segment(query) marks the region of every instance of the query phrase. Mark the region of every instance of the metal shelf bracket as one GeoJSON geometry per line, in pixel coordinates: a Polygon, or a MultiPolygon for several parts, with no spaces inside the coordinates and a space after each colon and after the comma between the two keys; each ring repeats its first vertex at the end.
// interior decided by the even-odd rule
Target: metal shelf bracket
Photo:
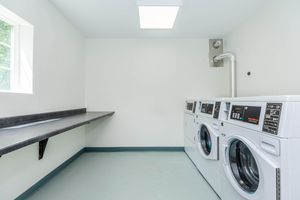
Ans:
{"type": "Polygon", "coordinates": [[[48,142],[48,138],[39,142],[39,160],[43,159],[44,153],[48,142]]]}

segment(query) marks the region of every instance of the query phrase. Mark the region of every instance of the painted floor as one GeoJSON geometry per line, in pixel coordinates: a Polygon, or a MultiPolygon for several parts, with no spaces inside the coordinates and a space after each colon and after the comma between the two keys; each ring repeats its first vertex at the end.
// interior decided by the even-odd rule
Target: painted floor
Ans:
{"type": "Polygon", "coordinates": [[[49,181],[49,182],[27,199],[30,200],[64,200],[68,199],[77,200],[158,200],[219,200],[219,199],[205,181],[184,152],[115,152],[113,153],[85,153],[49,181]]]}

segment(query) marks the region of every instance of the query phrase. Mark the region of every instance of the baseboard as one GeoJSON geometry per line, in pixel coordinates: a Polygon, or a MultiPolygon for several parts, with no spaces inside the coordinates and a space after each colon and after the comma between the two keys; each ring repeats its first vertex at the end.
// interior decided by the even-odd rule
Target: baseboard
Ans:
{"type": "Polygon", "coordinates": [[[23,193],[14,200],[23,200],[27,198],[36,191],[42,186],[44,185],[52,178],[66,167],[75,160],[79,157],[85,152],[85,148],[82,149],[60,165],[36,183],[23,193]]]}
{"type": "Polygon", "coordinates": [[[184,147],[86,147],[85,150],[85,152],[140,152],[138,151],[143,152],[156,151],[156,152],[160,151],[173,152],[182,152],[184,151],[184,147]]]}
{"type": "Polygon", "coordinates": [[[149,152],[153,151],[157,152],[161,151],[170,152],[184,152],[184,147],[85,147],[78,152],[59,166],[52,171],[44,177],[15,199],[16,200],[24,200],[27,198],[44,185],[52,178],[56,175],[71,163],[83,154],[83,153],[88,152],[88,153],[97,152],[149,152]]]}

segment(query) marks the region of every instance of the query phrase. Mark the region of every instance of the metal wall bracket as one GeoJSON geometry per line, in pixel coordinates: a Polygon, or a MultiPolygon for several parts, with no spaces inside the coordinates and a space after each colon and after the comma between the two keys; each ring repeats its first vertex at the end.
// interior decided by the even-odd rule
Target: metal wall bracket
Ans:
{"type": "Polygon", "coordinates": [[[223,54],[223,39],[210,39],[209,42],[209,57],[210,67],[223,67],[224,65],[224,64],[223,60],[218,61],[216,62],[214,58],[219,55],[223,54]]]}
{"type": "Polygon", "coordinates": [[[39,160],[43,159],[44,153],[48,142],[48,138],[39,142],[39,160]]]}

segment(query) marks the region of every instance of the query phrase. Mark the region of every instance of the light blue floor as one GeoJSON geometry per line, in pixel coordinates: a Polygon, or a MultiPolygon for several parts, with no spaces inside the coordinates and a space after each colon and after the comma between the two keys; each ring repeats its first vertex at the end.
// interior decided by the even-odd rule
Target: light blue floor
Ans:
{"type": "Polygon", "coordinates": [[[219,200],[219,199],[198,172],[185,153],[181,152],[118,152],[114,153],[85,153],[57,175],[35,193],[28,199],[33,200],[186,200],[219,200]]]}

